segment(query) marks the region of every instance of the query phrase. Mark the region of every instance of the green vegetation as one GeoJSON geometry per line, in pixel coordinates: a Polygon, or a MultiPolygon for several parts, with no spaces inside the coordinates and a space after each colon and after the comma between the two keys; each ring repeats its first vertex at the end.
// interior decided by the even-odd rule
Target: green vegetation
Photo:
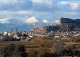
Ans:
{"type": "Polygon", "coordinates": [[[80,42],[65,42],[66,45],[78,45],[79,44],[80,46],[80,42]]]}
{"type": "Polygon", "coordinates": [[[74,56],[72,57],[76,56],[80,57],[80,43],[78,40],[78,42],[73,40],[76,40],[72,38],[68,39],[54,38],[52,41],[52,39],[38,38],[34,38],[36,39],[32,39],[31,41],[7,41],[3,42],[5,41],[0,41],[0,56],[4,57],[8,57],[6,56],[11,57],[53,57],[68,56],[74,56]]]}
{"type": "Polygon", "coordinates": [[[43,38],[39,38],[37,39],[33,39],[31,42],[31,43],[39,45],[39,47],[47,47],[48,48],[52,46],[53,42],[52,40],[42,39],[43,38]]]}
{"type": "Polygon", "coordinates": [[[48,57],[48,49],[46,48],[39,48],[38,52],[37,57],[48,57]]]}
{"type": "Polygon", "coordinates": [[[2,57],[27,57],[27,55],[26,50],[24,45],[19,45],[11,44],[9,45],[8,45],[3,48],[2,49],[0,55],[2,57]]]}
{"type": "Polygon", "coordinates": [[[37,57],[38,52],[36,51],[32,51],[28,53],[28,57],[37,57]]]}

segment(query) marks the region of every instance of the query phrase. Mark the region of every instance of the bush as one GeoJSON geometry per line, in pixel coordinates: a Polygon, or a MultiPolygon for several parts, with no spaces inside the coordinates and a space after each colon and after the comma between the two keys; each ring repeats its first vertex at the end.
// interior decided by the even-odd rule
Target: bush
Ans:
{"type": "Polygon", "coordinates": [[[48,49],[46,48],[41,48],[43,47],[39,48],[38,52],[37,57],[48,57],[48,49]]]}
{"type": "Polygon", "coordinates": [[[52,46],[53,42],[52,40],[48,40],[43,38],[39,38],[37,39],[33,39],[31,42],[34,44],[36,44],[40,46],[41,47],[47,47],[48,48],[52,46]]]}
{"type": "Polygon", "coordinates": [[[32,51],[28,53],[28,57],[37,57],[37,53],[39,52],[36,51],[32,51]]]}
{"type": "Polygon", "coordinates": [[[9,44],[11,45],[6,46],[3,48],[2,48],[1,52],[1,56],[4,57],[27,57],[27,52],[26,54],[25,46],[21,45],[9,44]]]}

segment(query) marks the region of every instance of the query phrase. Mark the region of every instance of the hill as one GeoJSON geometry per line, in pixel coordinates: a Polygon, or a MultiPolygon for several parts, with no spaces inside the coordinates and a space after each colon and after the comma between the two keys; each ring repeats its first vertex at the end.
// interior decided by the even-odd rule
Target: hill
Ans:
{"type": "Polygon", "coordinates": [[[80,31],[80,19],[75,19],[65,18],[61,18],[58,20],[58,24],[54,25],[42,26],[38,26],[33,28],[31,31],[38,33],[48,32],[55,31],[53,32],[61,31],[59,32],[64,32],[68,31],[66,32],[70,31],[68,32],[73,31],[80,31]]]}

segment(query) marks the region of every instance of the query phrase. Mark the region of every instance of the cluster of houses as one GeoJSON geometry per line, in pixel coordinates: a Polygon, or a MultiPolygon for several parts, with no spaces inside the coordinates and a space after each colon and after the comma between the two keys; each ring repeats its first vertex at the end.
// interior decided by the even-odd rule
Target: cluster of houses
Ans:
{"type": "MultiPolygon", "coordinates": [[[[68,38],[73,37],[80,36],[80,32],[78,31],[74,31],[66,32],[68,31],[64,32],[59,32],[61,31],[53,32],[55,31],[47,32],[42,31],[44,32],[39,32],[37,33],[33,31],[28,32],[24,31],[22,32],[5,32],[1,33],[0,31],[0,40],[9,41],[17,41],[24,40],[29,41],[33,39],[34,38],[46,37],[49,38],[68,38]]],[[[41,27],[41,29],[42,29],[42,28],[41,27]]]]}
{"type": "Polygon", "coordinates": [[[6,32],[0,33],[0,40],[8,41],[12,41],[21,40],[28,40],[28,41],[32,39],[33,37],[31,34],[25,31],[21,32],[6,32]]]}
{"type": "MultiPolygon", "coordinates": [[[[38,37],[42,37],[55,38],[69,38],[73,37],[80,36],[80,31],[76,31],[78,30],[74,31],[60,31],[58,30],[54,31],[54,27],[50,26],[52,27],[49,26],[49,31],[43,26],[38,27],[40,26],[36,27],[31,30],[34,34],[34,36],[38,37]]],[[[48,29],[48,26],[47,27],[48,29]]]]}

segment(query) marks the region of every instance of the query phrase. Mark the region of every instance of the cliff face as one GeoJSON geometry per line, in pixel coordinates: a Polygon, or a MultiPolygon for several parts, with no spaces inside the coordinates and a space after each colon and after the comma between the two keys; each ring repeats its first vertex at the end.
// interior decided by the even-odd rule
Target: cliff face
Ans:
{"type": "Polygon", "coordinates": [[[59,24],[72,24],[70,23],[75,24],[80,24],[80,19],[75,19],[75,20],[68,18],[60,18],[59,20],[59,24]]]}
{"type": "Polygon", "coordinates": [[[75,19],[75,20],[67,18],[61,18],[59,21],[59,25],[60,29],[58,30],[63,31],[80,31],[80,19],[75,19]]]}
{"type": "Polygon", "coordinates": [[[60,21],[59,22],[58,25],[53,26],[55,25],[46,26],[42,26],[42,28],[36,27],[36,30],[34,27],[32,30],[34,33],[34,29],[37,33],[38,31],[43,32],[48,32],[55,31],[53,32],[59,31],[63,32],[70,31],[80,31],[80,19],[75,19],[75,20],[67,18],[62,18],[58,20],[60,21]]]}
{"type": "Polygon", "coordinates": [[[50,26],[45,26],[46,30],[46,32],[56,31],[60,29],[60,28],[57,24],[56,26],[52,25],[50,26]]]}

